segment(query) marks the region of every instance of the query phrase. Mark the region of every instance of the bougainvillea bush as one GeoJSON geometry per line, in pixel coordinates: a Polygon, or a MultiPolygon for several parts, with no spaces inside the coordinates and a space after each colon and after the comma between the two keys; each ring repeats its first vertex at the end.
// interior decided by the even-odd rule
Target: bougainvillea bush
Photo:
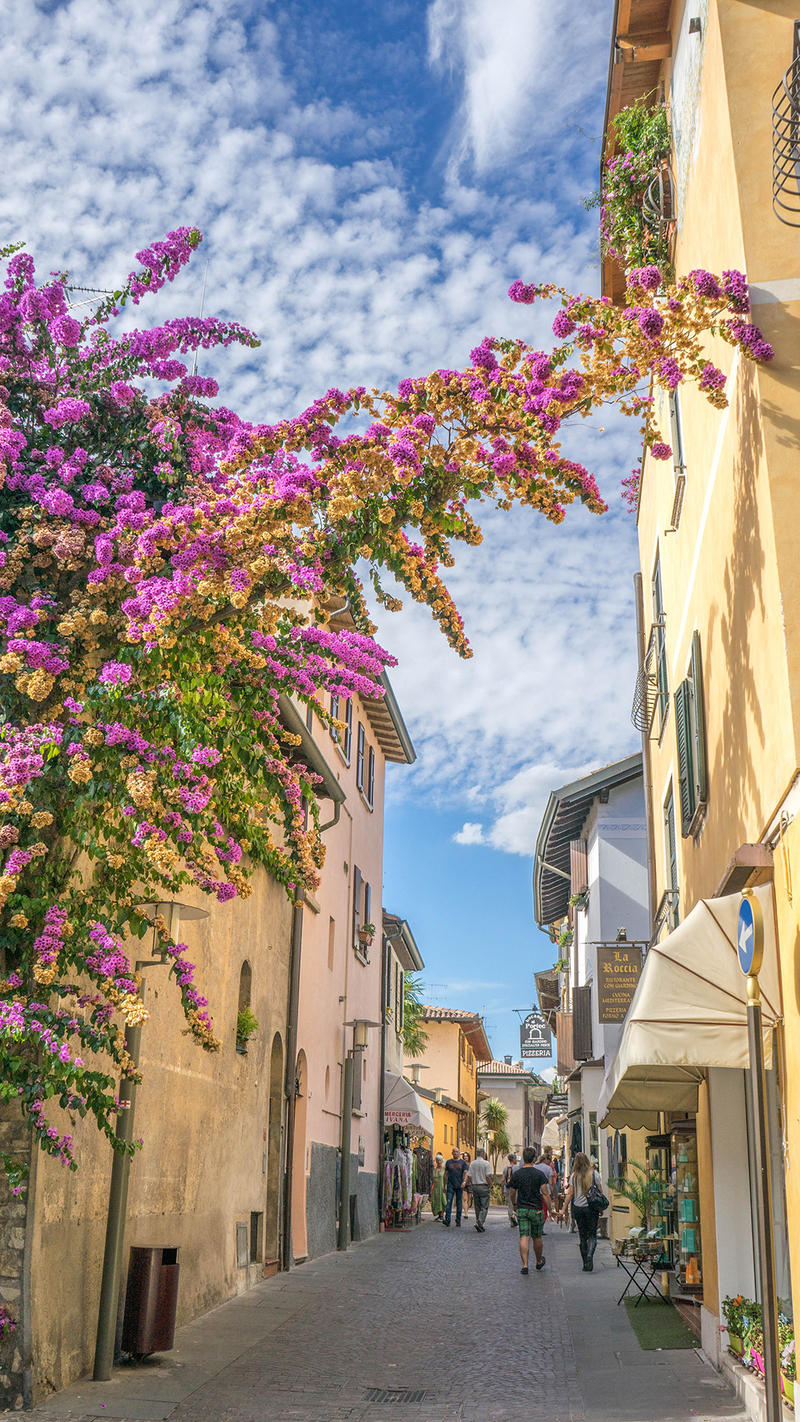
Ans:
{"type": "Polygon", "coordinates": [[[133,974],[136,942],[155,926],[156,948],[169,956],[188,1029],[202,1048],[216,1050],[212,1019],[182,944],[174,942],[154,908],[192,885],[220,906],[249,892],[252,873],[261,865],[293,896],[316,885],[323,859],[314,777],[278,716],[281,694],[313,702],[322,722],[330,722],[331,697],[382,696],[381,672],[391,660],[374,642],[355,566],[366,566],[380,602],[399,605],[380,583],[382,569],[431,611],[456,651],[469,655],[463,625],[439,571],[451,565],[454,539],[476,544],[481,537],[469,505],[488,498],[503,508],[522,502],[557,524],[575,499],[597,514],[606,509],[592,475],[564,454],[557,436],[562,423],[612,398],[643,418],[646,439],[657,443],[642,382],[695,379],[715,405],[724,400],[718,375],[702,356],[702,335],[716,329],[753,357],[763,353],[742,317],[737,281],[696,274],[657,310],[649,272],[632,274],[628,309],[515,281],[509,295],[524,307],[538,297],[561,298],[552,351],[535,350],[520,339],[484,339],[465,367],[402,380],[396,393],[332,389],[296,418],[259,426],[217,403],[217,382],[187,373],[193,351],[258,340],[237,323],[187,317],[142,330],[128,330],[120,314],[172,281],[201,240],[198,231],[183,227],[139,254],[137,272],[80,322],[71,311],[66,273],[37,284],[32,258],[11,248],[0,308],[0,775],[0,1090],[20,1108],[42,1148],[74,1168],[72,1138],[52,1124],[48,1102],[93,1118],[116,1147],[114,1073],[129,1069],[122,1028],[146,1017],[133,974]],[[358,631],[333,631],[327,610],[347,598],[358,631]]]}

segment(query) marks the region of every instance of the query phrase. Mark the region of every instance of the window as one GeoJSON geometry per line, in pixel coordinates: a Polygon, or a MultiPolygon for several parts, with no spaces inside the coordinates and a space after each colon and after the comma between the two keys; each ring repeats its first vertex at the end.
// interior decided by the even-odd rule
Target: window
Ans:
{"type": "Polygon", "coordinates": [[[404,972],[398,963],[395,967],[394,998],[394,1016],[396,1031],[401,1034],[403,1029],[404,1009],[404,972]]]}
{"type": "Polygon", "coordinates": [[[332,971],[334,967],[335,951],[335,920],[331,917],[329,921],[328,948],[328,969],[332,971]]]}
{"type": "MultiPolygon", "coordinates": [[[[330,706],[331,716],[338,721],[340,713],[340,699],[338,695],[331,695],[331,704],[330,706]]],[[[330,726],[330,733],[331,737],[335,742],[339,742],[339,733],[336,727],[330,726]]]]}
{"type": "Polygon", "coordinates": [[[695,631],[692,640],[689,674],[675,691],[676,732],[678,756],[678,776],[680,793],[682,836],[687,837],[695,830],[708,798],[706,741],[702,669],[699,633],[695,631]]]}
{"type": "Polygon", "coordinates": [[[313,722],[314,716],[312,704],[308,702],[306,712],[306,726],[310,733],[313,731],[313,722]]]}
{"type": "Polygon", "coordinates": [[[349,766],[351,755],[352,734],[353,720],[353,707],[352,698],[347,698],[345,705],[345,712],[344,719],[346,724],[344,738],[344,758],[349,766]]]}
{"type": "Polygon", "coordinates": [[[357,789],[364,791],[365,760],[365,730],[363,724],[359,721],[358,725],[356,777],[357,789]]]}
{"type": "Polygon", "coordinates": [[[666,889],[669,896],[669,908],[667,918],[671,928],[675,928],[680,921],[679,914],[677,854],[675,810],[673,790],[670,784],[663,811],[666,884],[666,889]]]}
{"type": "MultiPolygon", "coordinates": [[[[371,886],[364,880],[363,887],[364,917],[363,922],[367,924],[372,924],[371,911],[371,886]]],[[[366,948],[363,949],[366,955],[366,948]]]]}
{"type": "Polygon", "coordinates": [[[375,758],[374,748],[371,745],[368,750],[368,768],[366,798],[370,808],[373,808],[374,800],[375,758]]]}
{"type": "Polygon", "coordinates": [[[652,602],[656,645],[659,727],[659,734],[663,726],[668,712],[669,700],[665,622],[660,564],[660,557],[657,555],[652,578],[652,602]]]}
{"type": "Polygon", "coordinates": [[[263,1258],[263,1212],[251,1212],[250,1219],[250,1263],[262,1262],[263,1258]]]}

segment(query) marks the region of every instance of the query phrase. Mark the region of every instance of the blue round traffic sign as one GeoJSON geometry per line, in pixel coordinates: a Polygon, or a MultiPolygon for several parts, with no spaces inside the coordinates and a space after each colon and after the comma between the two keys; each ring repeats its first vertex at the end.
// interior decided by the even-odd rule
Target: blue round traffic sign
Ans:
{"type": "Polygon", "coordinates": [[[757,975],[760,970],[763,952],[763,920],[759,901],[745,892],[740,903],[737,922],[737,948],[740,967],[745,976],[757,975]]]}

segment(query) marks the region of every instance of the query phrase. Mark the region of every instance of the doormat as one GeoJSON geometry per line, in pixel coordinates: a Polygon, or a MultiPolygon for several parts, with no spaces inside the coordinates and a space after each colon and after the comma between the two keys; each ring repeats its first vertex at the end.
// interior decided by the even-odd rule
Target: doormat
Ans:
{"type": "Polygon", "coordinates": [[[696,1348],[697,1341],[696,1337],[674,1307],[661,1302],[643,1302],[637,1307],[632,1300],[625,1300],[627,1315],[641,1348],[645,1350],[696,1348]]]}

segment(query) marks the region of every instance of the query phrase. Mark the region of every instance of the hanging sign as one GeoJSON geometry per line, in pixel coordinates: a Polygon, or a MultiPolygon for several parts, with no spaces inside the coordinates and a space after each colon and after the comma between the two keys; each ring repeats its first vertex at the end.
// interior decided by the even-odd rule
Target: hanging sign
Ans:
{"type": "Polygon", "coordinates": [[[534,1010],[522,1021],[520,1029],[520,1054],[522,1059],[541,1058],[548,1058],[552,1055],[550,1030],[545,1020],[540,1013],[534,1010]]]}
{"type": "Polygon", "coordinates": [[[618,944],[597,947],[598,997],[599,1022],[609,1024],[623,1022],[632,1001],[641,972],[642,954],[639,946],[618,944]]]}

